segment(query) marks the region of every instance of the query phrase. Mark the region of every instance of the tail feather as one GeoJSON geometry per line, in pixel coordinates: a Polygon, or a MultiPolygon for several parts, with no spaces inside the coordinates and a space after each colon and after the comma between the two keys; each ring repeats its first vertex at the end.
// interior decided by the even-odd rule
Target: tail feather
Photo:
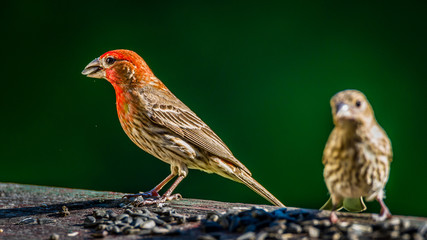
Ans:
{"type": "Polygon", "coordinates": [[[282,203],[273,195],[259,183],[255,179],[251,177],[251,173],[245,168],[241,168],[228,161],[226,161],[218,157],[212,156],[211,159],[213,164],[212,165],[216,168],[214,172],[219,175],[234,181],[240,182],[244,184],[258,194],[270,202],[274,205],[281,207],[285,207],[286,206],[282,203]]]}
{"type": "Polygon", "coordinates": [[[353,212],[361,212],[365,210],[366,210],[366,205],[365,205],[362,197],[358,198],[348,198],[344,199],[343,203],[343,207],[348,211],[353,212]]]}
{"type": "Polygon", "coordinates": [[[248,187],[261,196],[273,204],[280,207],[284,207],[286,206],[282,203],[272,194],[259,183],[247,173],[242,171],[241,174],[235,176],[248,187]]]}
{"type": "MultiPolygon", "coordinates": [[[[326,203],[319,209],[321,210],[333,210],[333,206],[332,199],[331,196],[326,203]]],[[[334,210],[338,211],[342,209],[343,207],[343,203],[342,201],[338,203],[337,203],[334,210]]]]}
{"type": "MultiPolygon", "coordinates": [[[[366,205],[365,205],[362,197],[358,198],[346,198],[342,201],[336,204],[335,209],[337,211],[341,210],[343,208],[348,211],[351,212],[361,212],[365,210],[366,210],[366,205]]],[[[333,205],[332,200],[330,197],[327,202],[319,209],[322,210],[333,210],[333,205]]]]}

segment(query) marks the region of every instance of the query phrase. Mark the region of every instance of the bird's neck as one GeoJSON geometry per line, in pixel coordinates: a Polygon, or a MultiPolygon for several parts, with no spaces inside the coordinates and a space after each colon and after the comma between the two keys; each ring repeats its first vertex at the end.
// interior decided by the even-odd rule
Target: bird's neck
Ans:
{"type": "Polygon", "coordinates": [[[149,86],[153,88],[157,88],[165,92],[170,92],[164,84],[158,79],[154,76],[147,78],[141,78],[144,79],[137,82],[129,84],[129,83],[124,84],[120,84],[116,82],[111,82],[115,90],[116,96],[116,104],[118,115],[121,120],[129,120],[132,116],[133,111],[133,107],[134,107],[140,104],[140,99],[135,93],[137,89],[142,89],[149,86]]]}
{"type": "Polygon", "coordinates": [[[336,131],[335,131],[337,135],[337,140],[341,142],[342,144],[346,145],[354,143],[356,141],[362,137],[360,135],[362,131],[360,131],[359,127],[355,126],[347,125],[343,125],[345,126],[336,126],[336,131]]]}
{"type": "Polygon", "coordinates": [[[115,84],[113,84],[114,90],[115,88],[116,98],[116,106],[119,117],[126,117],[130,111],[129,106],[131,98],[131,90],[121,85],[115,84]]]}
{"type": "Polygon", "coordinates": [[[143,78],[144,85],[149,85],[155,88],[160,89],[164,91],[169,91],[165,85],[156,77],[153,74],[152,76],[148,76],[143,78]]]}

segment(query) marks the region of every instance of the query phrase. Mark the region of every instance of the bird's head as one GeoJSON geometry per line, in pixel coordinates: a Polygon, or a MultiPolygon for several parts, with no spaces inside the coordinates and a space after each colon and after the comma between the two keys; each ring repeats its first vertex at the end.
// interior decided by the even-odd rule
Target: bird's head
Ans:
{"type": "Polygon", "coordinates": [[[120,85],[143,84],[147,84],[156,79],[151,70],[142,58],[136,53],[131,50],[115,50],[109,51],[96,58],[88,64],[82,72],[82,74],[92,78],[103,78],[107,80],[115,86],[120,85]]]}
{"type": "Polygon", "coordinates": [[[355,90],[345,90],[340,92],[339,92],[333,96],[330,102],[332,110],[333,119],[336,126],[347,127],[354,127],[362,125],[367,126],[375,121],[373,112],[372,108],[364,94],[362,92],[355,90]]]}

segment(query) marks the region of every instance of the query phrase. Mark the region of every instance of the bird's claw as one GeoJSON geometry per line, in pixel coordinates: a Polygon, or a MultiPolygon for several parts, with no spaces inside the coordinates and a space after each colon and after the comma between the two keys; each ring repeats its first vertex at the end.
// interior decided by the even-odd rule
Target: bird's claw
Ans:
{"type": "Polygon", "coordinates": [[[182,199],[182,198],[181,194],[175,194],[173,195],[167,196],[163,196],[159,198],[155,199],[154,198],[150,199],[144,199],[143,201],[135,202],[136,205],[134,205],[138,207],[141,206],[157,204],[161,204],[166,202],[169,201],[182,199]]]}
{"type": "Polygon", "coordinates": [[[128,194],[123,196],[122,199],[128,199],[141,197],[145,199],[146,198],[159,198],[160,195],[155,191],[151,190],[152,191],[145,192],[141,192],[137,194],[128,194]]]}
{"type": "Polygon", "coordinates": [[[182,195],[180,194],[175,194],[168,196],[166,196],[158,197],[158,195],[153,197],[145,197],[144,193],[140,194],[138,194],[126,195],[122,197],[128,199],[134,198],[134,199],[130,204],[136,207],[148,205],[159,204],[165,203],[165,202],[169,201],[182,199],[182,195]]]}
{"type": "Polygon", "coordinates": [[[390,219],[392,216],[390,212],[391,211],[386,210],[385,211],[381,211],[380,215],[373,215],[373,217],[374,221],[381,222],[381,221],[385,221],[386,219],[390,219]]]}
{"type": "Polygon", "coordinates": [[[183,198],[181,194],[177,193],[179,194],[174,194],[167,197],[165,197],[166,201],[179,200],[183,198]]]}

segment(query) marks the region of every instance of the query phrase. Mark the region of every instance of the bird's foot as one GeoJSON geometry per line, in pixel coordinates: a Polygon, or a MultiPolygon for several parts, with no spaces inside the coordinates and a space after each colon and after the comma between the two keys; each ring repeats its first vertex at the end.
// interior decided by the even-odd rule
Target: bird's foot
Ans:
{"type": "Polygon", "coordinates": [[[147,192],[141,192],[137,194],[128,194],[123,196],[122,198],[124,199],[124,198],[128,199],[141,197],[145,199],[148,198],[159,198],[160,196],[157,191],[153,190],[151,190],[147,192]]]}
{"type": "Polygon", "coordinates": [[[165,203],[165,202],[173,200],[178,200],[183,198],[180,194],[176,194],[170,195],[168,196],[164,195],[160,197],[157,193],[157,195],[152,195],[144,193],[140,193],[138,194],[134,194],[126,195],[122,198],[125,198],[131,201],[129,204],[134,206],[136,207],[148,205],[159,204],[165,203]]]}
{"type": "Polygon", "coordinates": [[[376,221],[380,222],[381,221],[385,221],[386,219],[390,219],[392,217],[391,213],[388,208],[382,208],[380,214],[381,215],[373,215],[373,219],[376,221]]]}
{"type": "Polygon", "coordinates": [[[335,212],[331,212],[330,219],[330,220],[332,224],[336,224],[339,220],[335,212]]]}
{"type": "Polygon", "coordinates": [[[134,201],[132,204],[137,207],[141,206],[157,204],[161,204],[167,202],[167,201],[176,200],[182,199],[182,196],[179,194],[172,194],[174,195],[167,196],[163,196],[159,198],[150,198],[137,201],[134,201]]]}

